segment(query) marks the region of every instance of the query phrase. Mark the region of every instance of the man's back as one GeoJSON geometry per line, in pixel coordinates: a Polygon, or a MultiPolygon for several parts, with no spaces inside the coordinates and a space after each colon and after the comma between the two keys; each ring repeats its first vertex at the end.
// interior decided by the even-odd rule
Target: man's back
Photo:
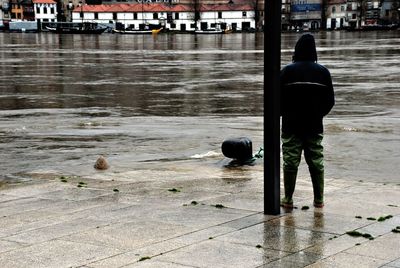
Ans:
{"type": "Polygon", "coordinates": [[[282,130],[287,133],[307,134],[308,133],[314,134],[323,132],[322,118],[331,110],[334,104],[334,95],[331,77],[329,70],[316,62],[316,54],[315,43],[307,43],[307,40],[304,45],[300,41],[300,46],[295,49],[295,62],[286,66],[281,73],[281,114],[283,118],[282,130]],[[296,57],[301,60],[296,61],[296,57]]]}

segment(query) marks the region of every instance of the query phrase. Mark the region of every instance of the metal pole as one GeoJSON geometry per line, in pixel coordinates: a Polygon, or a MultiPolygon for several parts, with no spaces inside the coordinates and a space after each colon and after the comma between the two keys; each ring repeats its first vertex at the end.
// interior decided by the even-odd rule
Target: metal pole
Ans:
{"type": "Polygon", "coordinates": [[[276,215],[280,213],[280,84],[281,28],[281,0],[265,0],[264,12],[265,16],[264,45],[264,144],[265,148],[264,159],[264,214],[276,215]]]}

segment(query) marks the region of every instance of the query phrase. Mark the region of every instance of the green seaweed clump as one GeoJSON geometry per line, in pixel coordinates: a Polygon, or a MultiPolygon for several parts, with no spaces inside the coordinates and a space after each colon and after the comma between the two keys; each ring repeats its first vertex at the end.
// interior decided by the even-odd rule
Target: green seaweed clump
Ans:
{"type": "Polygon", "coordinates": [[[355,218],[360,219],[362,219],[362,216],[355,216],[355,218]]]}
{"type": "Polygon", "coordinates": [[[400,233],[400,226],[398,226],[394,229],[392,229],[392,232],[395,233],[400,233]]]}
{"type": "Polygon", "coordinates": [[[145,256],[146,257],[142,257],[138,260],[140,261],[144,261],[150,259],[151,259],[151,257],[145,256]]]}
{"type": "Polygon", "coordinates": [[[116,188],[112,190],[115,192],[119,192],[120,191],[116,188]]]}
{"type": "Polygon", "coordinates": [[[345,233],[347,234],[354,237],[361,237],[363,234],[357,231],[349,231],[345,233]]]}
{"type": "Polygon", "coordinates": [[[361,235],[363,236],[362,237],[370,239],[368,238],[372,238],[372,235],[367,233],[365,233],[361,235]]]}
{"type": "Polygon", "coordinates": [[[378,218],[379,223],[380,222],[384,221],[393,217],[392,215],[388,215],[386,216],[382,216],[378,218]]]}
{"type": "Polygon", "coordinates": [[[258,244],[257,246],[256,244],[256,248],[262,248],[262,246],[258,244]]]}
{"type": "Polygon", "coordinates": [[[216,204],[215,207],[220,209],[225,208],[225,206],[221,204],[216,204]]]}
{"type": "Polygon", "coordinates": [[[61,182],[68,182],[67,177],[63,176],[61,176],[60,179],[61,182]]]}
{"type": "Polygon", "coordinates": [[[307,206],[304,206],[300,209],[303,210],[307,210],[311,207],[307,206]]]}
{"type": "Polygon", "coordinates": [[[377,219],[373,217],[368,217],[367,220],[370,220],[375,221],[377,219]]]}
{"type": "Polygon", "coordinates": [[[198,202],[197,201],[193,201],[192,200],[191,205],[198,205],[198,202]]]}
{"type": "Polygon", "coordinates": [[[352,230],[354,231],[349,231],[345,233],[353,237],[362,237],[366,238],[370,240],[373,240],[374,239],[371,234],[358,232],[359,231],[352,230]]]}
{"type": "Polygon", "coordinates": [[[79,182],[77,186],[78,187],[80,188],[85,186],[88,185],[84,182],[79,182]]]}
{"type": "Polygon", "coordinates": [[[176,192],[180,192],[180,190],[175,188],[170,188],[172,189],[168,189],[168,191],[176,193],[176,192]]]}

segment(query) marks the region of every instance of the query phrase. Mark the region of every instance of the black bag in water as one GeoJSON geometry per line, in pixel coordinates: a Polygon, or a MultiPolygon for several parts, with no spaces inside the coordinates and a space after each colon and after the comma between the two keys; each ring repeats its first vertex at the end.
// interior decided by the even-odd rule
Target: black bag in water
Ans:
{"type": "Polygon", "coordinates": [[[249,138],[243,137],[240,138],[228,139],[223,142],[221,147],[223,155],[229,158],[235,159],[239,161],[245,161],[250,159],[253,157],[252,152],[252,142],[249,138]]]}

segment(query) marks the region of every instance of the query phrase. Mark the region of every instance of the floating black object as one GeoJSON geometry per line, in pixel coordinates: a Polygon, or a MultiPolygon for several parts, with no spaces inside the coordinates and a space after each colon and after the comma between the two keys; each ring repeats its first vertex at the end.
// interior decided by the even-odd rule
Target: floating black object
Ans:
{"type": "Polygon", "coordinates": [[[253,158],[252,151],[252,142],[249,138],[243,137],[239,137],[241,138],[228,139],[223,142],[221,147],[223,155],[229,158],[235,159],[239,161],[246,161],[253,158]]]}

